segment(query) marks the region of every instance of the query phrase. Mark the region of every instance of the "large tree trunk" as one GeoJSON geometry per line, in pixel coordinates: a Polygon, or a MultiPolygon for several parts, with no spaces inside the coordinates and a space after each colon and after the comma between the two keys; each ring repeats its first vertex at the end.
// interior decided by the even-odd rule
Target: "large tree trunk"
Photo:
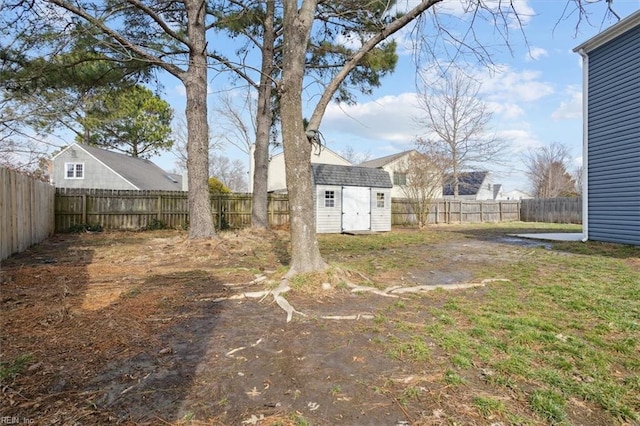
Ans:
{"type": "Polygon", "coordinates": [[[254,159],[253,193],[252,200],[252,228],[268,228],[268,174],[269,152],[269,139],[273,116],[271,108],[271,102],[273,82],[272,77],[275,38],[274,29],[275,0],[267,1],[266,15],[264,19],[264,29],[260,85],[258,89],[258,98],[256,132],[254,159]]]}
{"type": "Polygon", "coordinates": [[[281,102],[281,115],[287,186],[290,207],[291,263],[288,277],[300,273],[324,270],[326,265],[320,254],[316,235],[313,190],[310,159],[312,146],[305,135],[302,111],[302,88],[304,72],[304,62],[309,34],[316,5],[315,1],[305,0],[298,11],[298,0],[284,0],[284,33],[283,72],[280,90],[281,102]]]}
{"type": "Polygon", "coordinates": [[[205,11],[203,2],[195,0],[186,0],[185,4],[187,15],[187,32],[190,44],[189,63],[187,72],[183,74],[182,80],[185,86],[187,99],[185,112],[187,123],[188,138],[187,145],[188,197],[189,213],[189,239],[208,239],[216,236],[209,197],[208,178],[209,163],[208,140],[209,135],[207,117],[207,69],[206,46],[205,11]]]}

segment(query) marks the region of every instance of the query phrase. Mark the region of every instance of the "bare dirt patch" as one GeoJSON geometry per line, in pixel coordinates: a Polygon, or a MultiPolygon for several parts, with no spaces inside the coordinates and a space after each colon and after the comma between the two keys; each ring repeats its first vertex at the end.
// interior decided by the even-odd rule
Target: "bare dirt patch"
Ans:
{"type": "MultiPolygon", "coordinates": [[[[380,332],[376,320],[402,299],[402,323],[421,327],[433,320],[424,306],[444,303],[444,292],[431,292],[428,299],[414,294],[396,298],[350,292],[348,287],[334,283],[329,292],[313,295],[292,290],[285,298],[303,314],[286,323],[284,313],[270,297],[234,299],[229,296],[266,289],[270,279],[277,281],[288,261],[286,232],[252,233],[248,231],[224,234],[221,240],[192,243],[176,230],[141,233],[112,233],[59,235],[2,263],[2,358],[5,366],[22,357],[26,360],[23,370],[3,380],[1,416],[30,420],[36,424],[247,424],[386,425],[462,423],[486,424],[463,389],[449,386],[443,379],[443,356],[435,345],[430,345],[430,371],[425,371],[413,353],[390,353],[382,343],[396,338],[380,332]],[[333,316],[353,319],[322,319],[333,316]]],[[[471,282],[483,264],[525,256],[527,248],[487,241],[449,241],[413,254],[424,260],[402,272],[379,271],[374,281],[388,287],[471,282]]],[[[461,297],[481,297],[482,287],[458,291],[461,297]]],[[[490,386],[478,376],[465,378],[481,388],[490,386]]]]}

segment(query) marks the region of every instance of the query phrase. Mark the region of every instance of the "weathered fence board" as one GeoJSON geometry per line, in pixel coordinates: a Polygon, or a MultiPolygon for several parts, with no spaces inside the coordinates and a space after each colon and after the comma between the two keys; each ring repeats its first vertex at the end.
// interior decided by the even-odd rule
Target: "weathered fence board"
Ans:
{"type": "Polygon", "coordinates": [[[582,224],[582,197],[573,197],[571,198],[530,199],[521,200],[521,216],[523,221],[535,222],[558,223],[565,223],[582,224]]]}
{"type": "MultiPolygon", "coordinates": [[[[440,223],[478,223],[487,222],[520,221],[520,206],[519,201],[515,200],[511,201],[449,200],[434,200],[429,213],[427,223],[437,224],[440,223]]],[[[412,203],[409,199],[394,198],[392,201],[392,225],[407,225],[416,223],[416,219],[412,203]]]]}
{"type": "MultiPolygon", "coordinates": [[[[55,228],[57,232],[65,232],[79,225],[100,225],[106,229],[114,229],[137,230],[160,226],[171,228],[187,228],[189,218],[187,192],[157,191],[93,190],[71,189],[59,188],[56,193],[55,228]]],[[[252,201],[251,194],[212,194],[210,198],[214,223],[218,229],[248,227],[251,223],[251,211],[252,201]]],[[[288,224],[288,201],[286,195],[269,195],[268,212],[271,226],[279,226],[288,224]]]]}
{"type": "MultiPolygon", "coordinates": [[[[62,233],[77,225],[89,225],[98,224],[107,229],[143,229],[160,225],[171,228],[186,228],[188,224],[188,204],[186,192],[58,189],[55,204],[55,230],[62,233]]],[[[441,200],[433,201],[427,223],[469,223],[523,221],[555,221],[579,223],[580,204],[574,205],[578,199],[481,201],[477,200],[441,200]],[[526,203],[527,209],[521,207],[526,203]]],[[[252,194],[212,194],[210,198],[214,223],[218,229],[247,227],[251,225],[252,194]]],[[[286,226],[289,221],[288,195],[269,194],[268,211],[269,224],[273,227],[286,226]]],[[[392,225],[411,225],[417,223],[411,200],[394,198],[392,202],[392,225]]]]}
{"type": "Polygon", "coordinates": [[[0,168],[0,260],[6,259],[12,254],[23,251],[27,248],[42,241],[54,233],[54,206],[55,188],[48,184],[25,175],[5,168],[0,168]]]}

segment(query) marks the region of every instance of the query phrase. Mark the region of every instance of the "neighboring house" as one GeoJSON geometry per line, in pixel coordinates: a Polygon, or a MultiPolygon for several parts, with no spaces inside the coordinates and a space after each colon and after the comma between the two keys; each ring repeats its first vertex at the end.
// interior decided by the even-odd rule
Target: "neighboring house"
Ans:
{"type": "Polygon", "coordinates": [[[360,231],[391,231],[391,193],[392,183],[389,175],[385,170],[363,167],[328,164],[312,164],[312,170],[315,189],[316,223],[316,232],[321,233],[334,233],[360,231]]]}
{"type": "Polygon", "coordinates": [[[502,199],[509,200],[513,200],[530,199],[534,198],[533,196],[523,191],[516,189],[504,193],[502,199]]]}
{"type": "MultiPolygon", "coordinates": [[[[407,178],[408,160],[410,156],[416,154],[416,150],[412,149],[395,154],[363,162],[357,165],[361,167],[376,168],[387,171],[391,177],[393,186],[391,193],[393,198],[406,198],[407,196],[402,188],[407,182],[407,178]]],[[[434,198],[439,198],[443,195],[440,193],[434,194],[434,198]]]]}
{"type": "MultiPolygon", "coordinates": [[[[284,153],[280,153],[275,155],[270,159],[268,167],[268,181],[267,188],[268,192],[287,192],[285,166],[284,157],[284,153]]],[[[311,157],[311,164],[317,164],[351,165],[351,163],[338,154],[326,147],[322,147],[322,149],[313,151],[311,157]]],[[[249,174],[250,178],[249,187],[249,192],[253,193],[253,175],[255,166],[252,147],[250,158],[250,169],[249,174]]]]}
{"type": "Polygon", "coordinates": [[[640,66],[640,11],[637,11],[574,49],[583,59],[583,207],[583,239],[640,245],[640,80],[638,73],[640,66]]]}
{"type": "Polygon", "coordinates": [[[53,157],[52,161],[51,184],[59,188],[83,188],[121,190],[147,190],[180,191],[186,190],[186,179],[179,175],[166,172],[149,160],[137,158],[95,147],[74,143],[53,157]]]}
{"type": "MultiPolygon", "coordinates": [[[[463,172],[458,175],[458,199],[469,200],[490,200],[503,199],[502,188],[502,184],[492,184],[492,173],[485,171],[475,171],[471,172],[463,172]]],[[[443,185],[443,198],[449,199],[454,197],[454,188],[452,175],[447,175],[443,185]]]]}

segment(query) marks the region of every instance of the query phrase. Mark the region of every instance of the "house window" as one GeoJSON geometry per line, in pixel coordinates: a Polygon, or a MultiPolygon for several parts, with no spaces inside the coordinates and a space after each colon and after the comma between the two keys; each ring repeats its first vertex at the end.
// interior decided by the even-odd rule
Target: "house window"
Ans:
{"type": "Polygon", "coordinates": [[[395,172],[393,174],[393,184],[399,186],[406,185],[407,181],[407,173],[395,172]]]}
{"type": "Polygon", "coordinates": [[[328,208],[332,208],[335,207],[335,191],[331,190],[331,191],[328,190],[324,192],[325,196],[324,197],[324,206],[328,208]]]}
{"type": "Polygon", "coordinates": [[[384,208],[385,206],[385,194],[380,192],[376,193],[376,204],[377,208],[384,208]]]}
{"type": "Polygon", "coordinates": [[[84,163],[65,163],[65,179],[84,179],[84,163]]]}

